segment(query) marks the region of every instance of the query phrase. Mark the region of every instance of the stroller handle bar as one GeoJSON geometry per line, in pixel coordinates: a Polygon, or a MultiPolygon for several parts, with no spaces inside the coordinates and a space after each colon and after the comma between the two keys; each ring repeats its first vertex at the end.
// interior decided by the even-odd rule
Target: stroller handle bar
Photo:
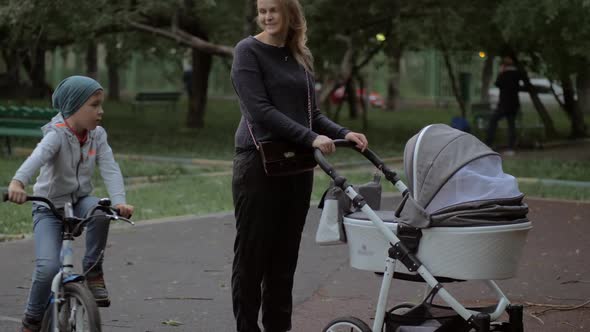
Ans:
{"type": "MultiPolygon", "coordinates": [[[[351,148],[362,154],[366,158],[378,169],[384,174],[385,178],[389,181],[401,192],[405,195],[408,190],[405,184],[400,179],[397,173],[393,170],[389,169],[379,157],[371,150],[367,148],[363,151],[356,147],[356,143],[345,139],[337,139],[333,141],[336,147],[344,147],[351,148]]],[[[346,186],[346,178],[339,175],[331,164],[327,160],[321,150],[316,148],[314,152],[314,156],[320,168],[334,180],[335,185],[345,190],[346,186]]]]}

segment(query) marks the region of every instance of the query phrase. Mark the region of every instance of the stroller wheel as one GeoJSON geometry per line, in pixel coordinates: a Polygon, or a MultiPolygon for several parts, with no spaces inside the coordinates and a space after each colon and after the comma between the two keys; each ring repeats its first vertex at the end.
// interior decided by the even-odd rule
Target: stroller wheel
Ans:
{"type": "Polygon", "coordinates": [[[353,317],[341,317],[343,318],[338,318],[329,323],[323,330],[323,332],[372,332],[371,328],[367,324],[361,320],[357,318],[353,317]]]}

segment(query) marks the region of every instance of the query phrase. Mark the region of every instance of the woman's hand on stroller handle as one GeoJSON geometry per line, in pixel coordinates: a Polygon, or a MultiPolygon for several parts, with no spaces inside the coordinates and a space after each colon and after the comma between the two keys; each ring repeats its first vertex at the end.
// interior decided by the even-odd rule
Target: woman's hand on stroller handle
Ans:
{"type": "Polygon", "coordinates": [[[326,154],[330,154],[334,152],[336,147],[333,140],[326,136],[322,135],[318,135],[314,140],[312,144],[312,147],[319,150],[323,153],[326,154]]]}
{"type": "MultiPolygon", "coordinates": [[[[314,156],[320,168],[334,180],[335,185],[343,189],[343,190],[347,187],[346,182],[346,178],[339,175],[330,163],[326,159],[322,150],[317,147],[314,152],[314,156]]],[[[357,147],[357,143],[349,140],[341,139],[337,139],[332,141],[335,147],[346,147],[354,149],[363,154],[371,152],[368,148],[363,152],[357,147]]]]}
{"type": "Polygon", "coordinates": [[[368,148],[368,141],[365,135],[361,133],[351,132],[350,132],[346,134],[345,139],[356,143],[356,148],[363,152],[368,148]]]}
{"type": "MultiPolygon", "coordinates": [[[[396,172],[388,168],[382,160],[371,150],[367,148],[362,150],[358,147],[357,143],[353,141],[342,139],[337,139],[333,141],[336,147],[346,147],[351,148],[362,154],[366,158],[378,169],[384,174],[385,178],[389,181],[405,195],[407,191],[407,187],[401,181],[396,172]]],[[[346,179],[338,174],[327,160],[321,150],[315,148],[314,156],[320,168],[334,180],[334,184],[344,190],[346,187],[346,179]]]]}

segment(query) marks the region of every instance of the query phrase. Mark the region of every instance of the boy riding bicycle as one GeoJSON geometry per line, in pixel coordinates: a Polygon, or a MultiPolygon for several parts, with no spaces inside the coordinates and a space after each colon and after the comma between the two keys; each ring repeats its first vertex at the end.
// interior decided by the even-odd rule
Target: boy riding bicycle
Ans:
{"type": "MultiPolygon", "coordinates": [[[[83,217],[98,203],[98,198],[90,196],[93,188],[91,178],[97,165],[114,206],[118,209],[123,217],[129,218],[133,212],[133,206],[126,204],[124,184],[121,172],[108,143],[106,131],[99,124],[103,114],[104,90],[99,83],[90,78],[82,76],[71,76],[62,81],[57,87],[52,97],[53,107],[61,112],[42,128],[43,138],[32,153],[17,171],[8,188],[9,201],[21,204],[25,202],[27,196],[25,188],[40,169],[33,191],[35,196],[47,197],[59,208],[63,208],[66,202],[72,202],[76,216],[83,217]]],[[[53,276],[59,271],[62,224],[52,213],[44,203],[33,203],[33,229],[35,244],[36,264],[32,279],[32,283],[23,320],[22,332],[38,331],[50,297],[50,287],[53,276]]],[[[110,302],[103,275],[102,259],[108,236],[109,223],[98,219],[88,224],[86,238],[86,253],[83,259],[83,265],[88,285],[99,306],[108,306],[110,302]]]]}

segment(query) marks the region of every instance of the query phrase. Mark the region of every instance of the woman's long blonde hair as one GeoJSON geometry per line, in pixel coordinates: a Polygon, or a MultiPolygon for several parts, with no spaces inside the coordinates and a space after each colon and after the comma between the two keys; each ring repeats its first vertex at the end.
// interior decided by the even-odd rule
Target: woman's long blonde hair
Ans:
{"type": "MultiPolygon", "coordinates": [[[[288,31],[285,43],[287,47],[289,47],[295,58],[305,69],[312,73],[313,73],[313,55],[306,45],[307,41],[307,25],[302,6],[298,0],[278,0],[288,31]]],[[[257,20],[259,27],[261,23],[257,20]]]]}

